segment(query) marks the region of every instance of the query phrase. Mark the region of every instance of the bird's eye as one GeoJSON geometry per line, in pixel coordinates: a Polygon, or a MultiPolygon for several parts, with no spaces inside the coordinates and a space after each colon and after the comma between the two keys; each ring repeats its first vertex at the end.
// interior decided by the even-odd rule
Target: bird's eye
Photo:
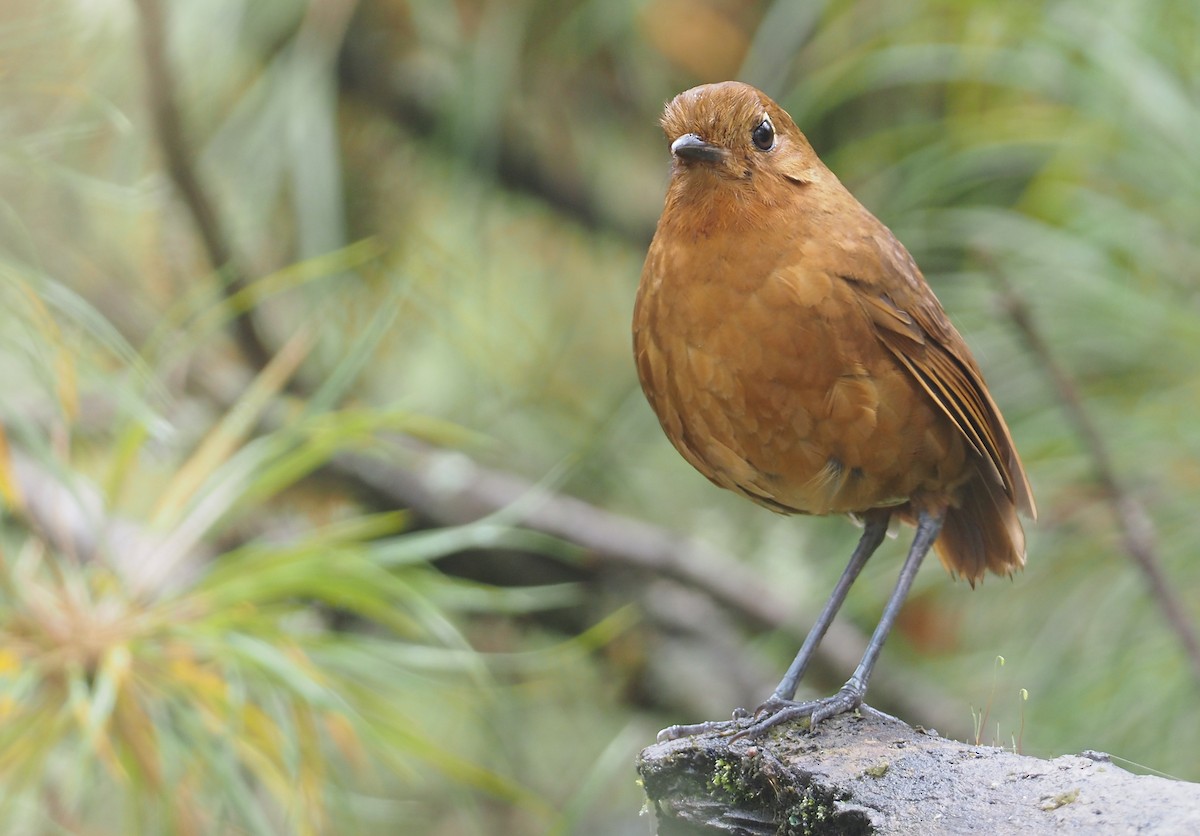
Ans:
{"type": "Polygon", "coordinates": [[[756,126],[752,132],[752,139],[755,146],[762,151],[768,151],[774,146],[775,136],[775,130],[769,117],[764,116],[763,120],[756,126]]]}

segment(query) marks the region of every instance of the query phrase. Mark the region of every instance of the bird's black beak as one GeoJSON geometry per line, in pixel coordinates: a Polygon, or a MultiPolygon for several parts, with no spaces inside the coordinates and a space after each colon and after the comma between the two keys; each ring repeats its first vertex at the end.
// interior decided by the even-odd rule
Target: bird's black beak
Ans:
{"type": "Polygon", "coordinates": [[[717,162],[722,160],[726,155],[725,149],[720,146],[707,142],[695,133],[688,133],[680,136],[672,142],[670,148],[673,155],[683,159],[704,162],[717,162]]]}

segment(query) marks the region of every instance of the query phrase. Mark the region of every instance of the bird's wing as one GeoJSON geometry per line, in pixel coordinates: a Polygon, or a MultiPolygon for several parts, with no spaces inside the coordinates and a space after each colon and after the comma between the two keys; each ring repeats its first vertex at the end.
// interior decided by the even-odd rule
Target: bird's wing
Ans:
{"type": "Polygon", "coordinates": [[[909,254],[891,239],[896,249],[875,262],[883,271],[901,273],[883,280],[884,273],[877,277],[843,276],[860,288],[858,296],[882,343],[952,421],[997,478],[1017,507],[1032,517],[1036,516],[1032,493],[1006,423],[984,384],[982,374],[967,346],[923,281],[909,254]]]}

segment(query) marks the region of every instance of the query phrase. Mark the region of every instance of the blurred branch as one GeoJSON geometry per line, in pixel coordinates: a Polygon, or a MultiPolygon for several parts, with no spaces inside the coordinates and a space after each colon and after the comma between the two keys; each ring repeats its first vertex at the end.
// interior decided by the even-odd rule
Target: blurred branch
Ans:
{"type": "Polygon", "coordinates": [[[1054,385],[1062,405],[1092,463],[1098,483],[1115,516],[1123,548],[1145,577],[1151,592],[1169,626],[1178,636],[1196,677],[1200,682],[1200,640],[1195,627],[1171,585],[1158,554],[1155,526],[1139,500],[1119,479],[1106,443],[1085,407],[1080,392],[1036,326],[1030,305],[1004,273],[993,265],[989,272],[1002,294],[1005,307],[1028,349],[1037,360],[1054,385]]]}
{"type": "MultiPolygon", "coordinates": [[[[599,563],[674,580],[703,593],[732,612],[752,628],[782,631],[800,641],[806,632],[797,622],[798,608],[752,574],[732,556],[651,524],[603,510],[576,498],[549,492],[514,474],[486,468],[461,453],[434,449],[409,438],[397,440],[409,459],[404,467],[363,455],[343,454],[332,463],[337,474],[379,493],[398,506],[410,508],[440,524],[463,524],[514,506],[521,507],[512,522],[582,547],[599,563]]],[[[937,688],[896,671],[881,671],[873,686],[875,698],[892,706],[913,721],[932,726],[959,712],[937,688]]],[[[837,621],[820,646],[818,656],[820,664],[842,674],[855,668],[867,639],[854,627],[837,621]]]]}
{"type": "MultiPolygon", "coordinates": [[[[212,200],[197,175],[192,152],[188,145],[177,101],[174,74],[167,56],[165,24],[161,0],[135,0],[141,19],[141,41],[146,74],[148,104],[168,172],[195,224],[209,260],[220,277],[225,298],[232,297],[247,286],[247,278],[237,262],[212,200]]],[[[246,359],[256,368],[264,368],[272,354],[259,337],[249,311],[239,311],[234,322],[237,342],[246,359]]]]}
{"type": "MultiPolygon", "coordinates": [[[[180,111],[174,74],[167,55],[165,22],[161,0],[135,0],[141,19],[142,48],[145,65],[148,104],[168,173],[196,227],[208,258],[219,276],[225,300],[231,300],[249,286],[250,278],[239,263],[229,236],[222,223],[210,191],[204,185],[195,165],[194,155],[189,147],[180,111]]],[[[359,0],[311,0],[297,36],[333,43],[333,52],[344,36],[359,0]]],[[[267,366],[274,353],[259,336],[250,308],[238,310],[233,321],[237,342],[244,356],[254,369],[260,370],[267,366]]],[[[288,383],[289,391],[295,391],[300,384],[294,380],[288,383]]]]}

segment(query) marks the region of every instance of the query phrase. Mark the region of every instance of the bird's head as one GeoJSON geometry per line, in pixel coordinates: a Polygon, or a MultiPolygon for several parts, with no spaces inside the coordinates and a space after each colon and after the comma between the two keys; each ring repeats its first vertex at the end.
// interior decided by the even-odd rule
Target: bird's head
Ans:
{"type": "Polygon", "coordinates": [[[684,91],[667,104],[661,122],[674,159],[673,171],[676,179],[708,181],[712,178],[761,186],[765,180],[782,178],[803,184],[820,178],[824,168],[807,140],[784,110],[761,91],[744,83],[729,81],[700,86],[684,91]]]}

